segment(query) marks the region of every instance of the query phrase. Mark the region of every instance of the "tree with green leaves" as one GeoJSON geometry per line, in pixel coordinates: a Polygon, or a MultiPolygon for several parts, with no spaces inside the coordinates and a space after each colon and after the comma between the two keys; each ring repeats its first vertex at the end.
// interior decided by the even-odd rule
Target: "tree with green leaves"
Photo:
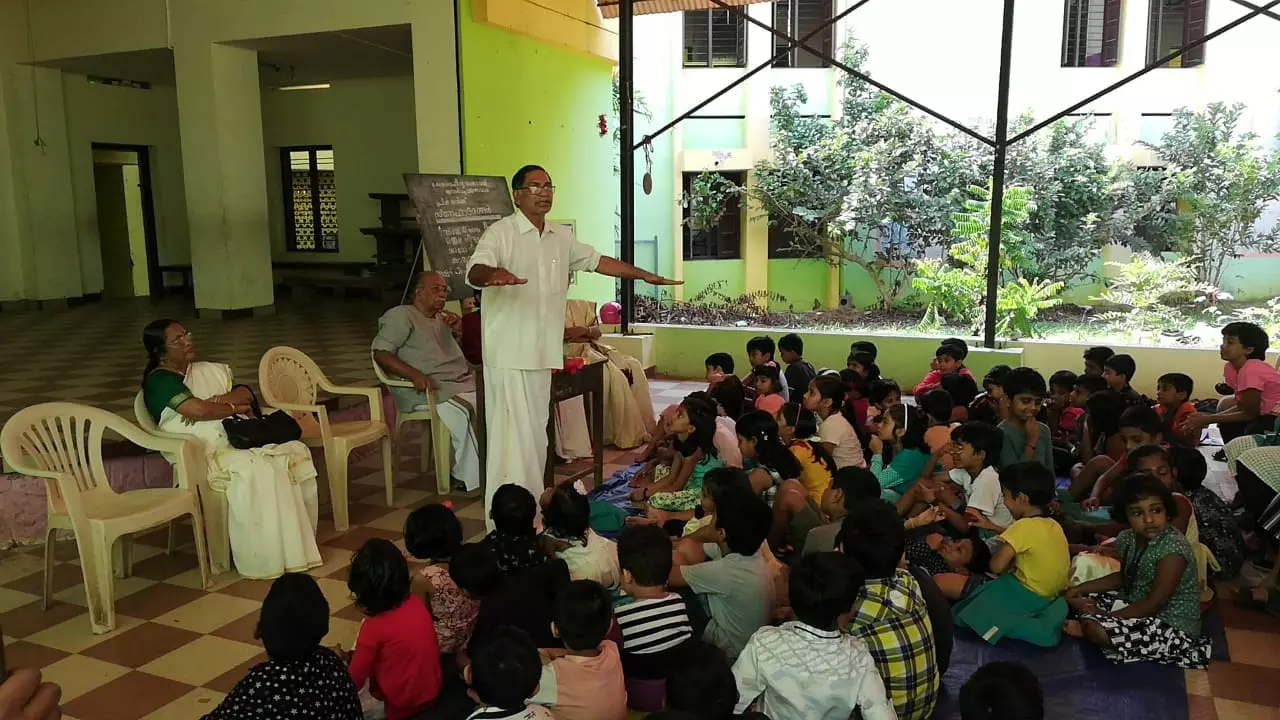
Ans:
{"type": "Polygon", "coordinates": [[[1259,226],[1267,206],[1280,200],[1280,149],[1264,147],[1255,133],[1239,131],[1243,104],[1212,103],[1201,112],[1182,108],[1175,112],[1173,129],[1150,146],[1167,166],[1162,199],[1167,207],[1176,203],[1178,211],[1173,214],[1172,242],[1153,250],[1172,250],[1188,258],[1197,269],[1197,279],[1204,284],[1218,288],[1227,264],[1249,250],[1280,252],[1280,222],[1270,228],[1259,226]]]}

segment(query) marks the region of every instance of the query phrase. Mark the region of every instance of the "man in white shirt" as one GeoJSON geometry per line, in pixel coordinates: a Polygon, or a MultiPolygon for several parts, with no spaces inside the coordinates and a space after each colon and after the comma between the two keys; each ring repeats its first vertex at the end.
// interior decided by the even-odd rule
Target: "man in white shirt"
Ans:
{"type": "Polygon", "coordinates": [[[549,417],[551,371],[563,367],[563,322],[570,272],[591,271],[614,277],[640,280],[657,285],[679,284],[607,256],[600,255],[592,246],[578,241],[568,228],[545,221],[553,205],[554,187],[548,173],[539,166],[524,166],[512,177],[512,190],[517,212],[492,224],[482,236],[468,264],[467,281],[473,287],[483,289],[482,346],[488,441],[486,497],[486,517],[496,488],[505,483],[521,483],[536,497],[542,495],[547,448],[545,427],[549,417]]]}

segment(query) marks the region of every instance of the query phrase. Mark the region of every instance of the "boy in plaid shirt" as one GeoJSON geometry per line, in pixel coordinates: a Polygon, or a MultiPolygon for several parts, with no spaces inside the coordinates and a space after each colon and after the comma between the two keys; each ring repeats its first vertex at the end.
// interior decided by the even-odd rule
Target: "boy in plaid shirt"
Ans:
{"type": "Polygon", "coordinates": [[[902,520],[891,504],[873,501],[856,507],[845,519],[840,536],[841,550],[864,568],[866,581],[853,607],[853,615],[846,630],[865,644],[876,664],[900,720],[925,720],[931,717],[936,704],[940,685],[940,674],[937,668],[934,633],[923,594],[916,580],[902,565],[905,548],[905,532],[902,520]]]}

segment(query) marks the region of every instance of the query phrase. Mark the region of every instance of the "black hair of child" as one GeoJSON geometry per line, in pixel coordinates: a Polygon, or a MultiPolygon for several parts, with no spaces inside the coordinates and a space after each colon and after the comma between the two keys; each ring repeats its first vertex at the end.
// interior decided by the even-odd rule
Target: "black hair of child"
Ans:
{"type": "Polygon", "coordinates": [[[935,358],[940,357],[948,357],[958,362],[963,362],[967,354],[967,350],[953,344],[944,343],[937,348],[935,352],[935,358]]]}
{"type": "Polygon", "coordinates": [[[1112,519],[1116,522],[1127,526],[1128,507],[1144,499],[1153,498],[1160,500],[1170,521],[1177,517],[1178,509],[1173,493],[1163,482],[1151,475],[1143,473],[1135,473],[1126,476],[1117,483],[1113,490],[1113,502],[1111,510],[1112,519]]]}
{"type": "Polygon", "coordinates": [[[951,430],[951,439],[953,443],[970,445],[976,453],[983,453],[983,468],[994,466],[999,460],[1003,442],[1003,432],[998,428],[987,423],[976,421],[968,421],[951,430]]]}
{"type": "Polygon", "coordinates": [[[704,362],[705,367],[710,368],[718,368],[723,372],[730,375],[734,373],[735,367],[735,363],[732,355],[728,353],[721,352],[708,355],[704,362]]]}
{"type": "Polygon", "coordinates": [[[551,495],[543,514],[545,526],[556,536],[562,539],[576,538],[584,542],[586,541],[590,517],[590,505],[586,496],[576,490],[573,484],[565,482],[559,485],[551,495]]]}
{"type": "Polygon", "coordinates": [[[880,499],[881,488],[878,480],[870,470],[855,466],[850,466],[839,469],[834,473],[831,488],[843,492],[843,504],[847,512],[851,511],[854,507],[870,501],[880,499]]]}
{"type": "Polygon", "coordinates": [[[1148,444],[1133,449],[1127,452],[1125,459],[1126,470],[1130,473],[1140,473],[1139,467],[1144,460],[1153,457],[1161,457],[1171,468],[1175,467],[1170,452],[1160,445],[1148,444]]]}
{"type": "Polygon", "coordinates": [[[863,568],[866,579],[883,579],[892,576],[897,569],[905,551],[905,531],[903,522],[895,507],[885,500],[867,502],[853,508],[842,523],[839,539],[843,553],[857,562],[863,568]]]}
{"type": "Polygon", "coordinates": [[[960,338],[954,337],[944,338],[940,343],[940,346],[952,346],[958,348],[962,355],[957,359],[963,362],[969,353],[969,347],[966,341],[960,338]]]}
{"type": "Polygon", "coordinates": [[[1041,398],[1047,395],[1048,389],[1044,377],[1035,368],[1020,367],[1010,371],[1002,386],[1005,393],[1011,399],[1019,395],[1033,395],[1041,398]]]}
{"type": "Polygon", "coordinates": [[[1124,377],[1127,383],[1132,383],[1136,372],[1136,363],[1131,355],[1123,354],[1116,354],[1107,359],[1103,364],[1104,369],[1110,369],[1116,374],[1124,377]]]}
{"type": "Polygon", "coordinates": [[[711,400],[720,406],[728,417],[736,419],[742,414],[745,401],[745,390],[740,379],[733,375],[727,375],[724,379],[715,385],[708,394],[711,400]]]}
{"type": "Polygon", "coordinates": [[[859,364],[863,369],[862,375],[870,382],[875,382],[881,378],[881,370],[878,366],[873,356],[868,353],[853,353],[849,359],[859,364]]]}
{"type": "Polygon", "coordinates": [[[288,662],[305,660],[321,646],[322,639],[329,631],[329,605],[315,579],[306,573],[287,573],[275,579],[262,603],[254,637],[261,640],[268,655],[272,660],[288,662]]]}
{"type": "Polygon", "coordinates": [[[822,552],[805,555],[792,567],[788,583],[790,604],[798,620],[812,627],[829,631],[838,629],[838,618],[842,615],[849,613],[865,582],[862,569],[856,562],[846,555],[836,552],[822,552]]]}
{"type": "Polygon", "coordinates": [[[500,568],[496,553],[490,544],[485,542],[465,543],[456,551],[449,565],[449,573],[451,578],[458,587],[473,598],[482,598],[493,594],[502,588],[505,577],[500,568]]]}
{"type": "Polygon", "coordinates": [[[553,617],[560,638],[568,649],[578,652],[596,649],[605,638],[613,620],[611,599],[608,592],[598,583],[592,580],[575,580],[559,591],[556,601],[553,617]]]}
{"type": "Polygon", "coordinates": [[[1135,428],[1149,435],[1161,435],[1164,430],[1164,424],[1158,413],[1153,408],[1143,405],[1128,406],[1121,414],[1117,424],[1118,428],[1135,428]]]}
{"type": "Polygon", "coordinates": [[[731,665],[724,651],[702,639],[694,638],[683,643],[672,655],[666,687],[668,709],[692,713],[701,720],[730,720],[740,697],[731,665]]]}
{"type": "Polygon", "coordinates": [[[665,585],[670,574],[673,563],[671,538],[661,528],[651,525],[629,525],[624,527],[618,538],[616,549],[620,568],[630,573],[635,583],[644,587],[657,587],[665,585]]]}
{"type": "Polygon", "coordinates": [[[747,341],[746,348],[747,354],[756,351],[767,356],[769,360],[773,360],[776,353],[776,345],[772,338],[768,336],[756,336],[747,341]]]}
{"type": "Polygon", "coordinates": [[[451,508],[439,503],[432,503],[412,511],[405,521],[404,532],[405,549],[414,557],[421,560],[448,560],[462,544],[462,526],[451,508]]]}
{"type": "Polygon", "coordinates": [[[1047,515],[1049,506],[1056,496],[1054,471],[1035,461],[1025,461],[1010,464],[1001,468],[999,475],[1000,486],[1012,497],[1025,495],[1031,505],[1038,508],[1047,515]]]}
{"type": "Polygon", "coordinates": [[[926,415],[936,423],[945,425],[949,423],[955,403],[951,393],[939,387],[928,391],[918,400],[919,407],[926,415]]]}
{"type": "Polygon", "coordinates": [[[1244,322],[1233,322],[1227,324],[1221,331],[1224,338],[1235,337],[1243,347],[1250,348],[1248,357],[1252,359],[1265,360],[1267,351],[1269,347],[1269,338],[1264,329],[1254,323],[1244,322]]]}
{"type": "Polygon", "coordinates": [[[962,407],[968,407],[980,393],[976,380],[968,374],[957,373],[942,376],[939,388],[948,392],[952,398],[955,406],[962,407]]]}
{"type": "Polygon", "coordinates": [[[1003,387],[1004,381],[1013,370],[1009,365],[999,364],[990,368],[983,378],[983,388],[989,388],[990,386],[1003,387]]]}
{"type": "Polygon", "coordinates": [[[990,567],[991,555],[990,548],[975,531],[971,534],[970,539],[973,549],[971,558],[965,567],[972,573],[979,574],[988,572],[990,567]]]}
{"type": "Polygon", "coordinates": [[[1096,439],[1108,438],[1118,432],[1120,417],[1128,406],[1126,399],[1120,394],[1108,390],[1092,393],[1086,401],[1086,410],[1088,414],[1090,427],[1094,434],[1096,439]]]}
{"type": "Polygon", "coordinates": [[[1171,388],[1176,392],[1184,394],[1184,402],[1189,400],[1194,391],[1194,380],[1188,375],[1184,373],[1173,372],[1161,375],[1157,381],[1157,386],[1167,386],[1171,388]]]}
{"type": "Polygon", "coordinates": [[[803,348],[804,346],[802,338],[796,333],[787,333],[778,340],[777,346],[780,351],[789,351],[794,352],[798,355],[803,356],[803,348]]]}
{"type": "Polygon", "coordinates": [[[1086,392],[1088,396],[1108,390],[1109,386],[1105,380],[1099,376],[1078,375],[1074,386],[1086,392]]]}
{"type": "Polygon", "coordinates": [[[493,495],[490,516],[498,533],[515,537],[535,535],[534,522],[537,511],[537,503],[530,491],[518,484],[508,483],[496,489],[493,495]]]}
{"type": "Polygon", "coordinates": [[[1100,366],[1104,366],[1105,362],[1116,354],[1110,347],[1102,346],[1093,346],[1084,351],[1082,358],[1087,361],[1095,363],[1100,366]]]}
{"type": "Polygon", "coordinates": [[[1184,489],[1189,491],[1201,488],[1207,476],[1208,470],[1207,462],[1204,456],[1198,449],[1176,445],[1169,448],[1170,463],[1176,474],[1178,484],[1184,489]]]}
{"type": "Polygon", "coordinates": [[[755,495],[742,495],[738,493],[731,493],[717,502],[714,524],[716,528],[724,533],[724,541],[729,551],[745,556],[750,556],[756,553],[767,537],[772,524],[772,512],[763,499],[755,495]]]}
{"type": "Polygon", "coordinates": [[[1050,388],[1070,392],[1076,385],[1078,378],[1077,374],[1069,370],[1059,370],[1051,375],[1048,382],[1050,388]]]}
{"type": "Polygon", "coordinates": [[[871,404],[876,405],[882,404],[892,395],[896,393],[901,397],[901,389],[897,382],[888,378],[879,378],[871,383],[868,394],[868,399],[871,404]]]}
{"type": "Polygon", "coordinates": [[[540,681],[542,665],[538,649],[528,634],[517,628],[505,626],[496,629],[482,642],[468,648],[470,686],[482,703],[508,711],[516,711],[524,708],[526,700],[536,692],[540,681]]]}
{"type": "Polygon", "coordinates": [[[705,399],[705,393],[700,392],[688,395],[681,404],[689,420],[692,431],[686,440],[677,442],[677,448],[683,455],[690,456],[697,450],[702,450],[705,455],[714,457],[717,453],[714,442],[717,412],[714,400],[705,399]]]}
{"type": "Polygon", "coordinates": [[[753,368],[752,375],[758,378],[767,378],[770,382],[774,392],[778,393],[782,391],[781,378],[782,373],[776,364],[772,363],[766,363],[753,368]]]}
{"type": "Polygon", "coordinates": [[[866,341],[856,341],[850,344],[850,354],[863,353],[868,354],[873,362],[878,358],[878,349],[874,342],[866,341]]]}
{"type": "Polygon", "coordinates": [[[410,595],[410,577],[407,563],[401,551],[390,541],[382,538],[370,538],[353,556],[349,570],[348,587],[354,596],[354,604],[367,616],[374,616],[398,607],[410,595]]]}
{"type": "MultiPolygon", "coordinates": [[[[904,451],[913,449],[931,455],[931,450],[924,437],[927,425],[924,413],[921,409],[904,403],[888,406],[882,417],[891,418],[895,425],[895,429],[903,429],[904,433],[900,441],[904,451]]],[[[884,448],[884,462],[888,463],[892,461],[895,450],[890,444],[884,448]]]]}
{"type": "Polygon", "coordinates": [[[837,373],[840,379],[846,385],[846,392],[852,391],[857,393],[858,397],[866,398],[869,395],[870,383],[862,374],[846,368],[841,370],[837,373]]]}
{"type": "Polygon", "coordinates": [[[980,667],[960,689],[958,700],[961,720],[1044,720],[1044,705],[1043,692],[1038,678],[1031,670],[1021,663],[1009,661],[993,661],[980,667]]]}
{"type": "Polygon", "coordinates": [[[799,462],[786,446],[781,441],[777,422],[768,412],[757,410],[746,413],[735,425],[737,435],[755,442],[756,462],[762,466],[775,471],[783,478],[792,478],[799,477],[801,470],[799,462]]]}

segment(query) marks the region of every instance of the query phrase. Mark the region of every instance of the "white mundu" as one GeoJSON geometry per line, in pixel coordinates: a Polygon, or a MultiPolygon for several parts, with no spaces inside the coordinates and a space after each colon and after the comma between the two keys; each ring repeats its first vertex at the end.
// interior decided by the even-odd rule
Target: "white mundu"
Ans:
{"type": "Polygon", "coordinates": [[[595,270],[602,256],[591,246],[576,240],[568,227],[547,222],[542,233],[519,211],[487,227],[468,263],[467,273],[477,264],[506,270],[528,282],[524,284],[482,288],[481,306],[482,341],[487,437],[486,519],[495,490],[504,483],[522,484],[537,498],[542,492],[547,450],[546,426],[549,414],[551,371],[563,367],[563,322],[570,272],[595,270]]]}

